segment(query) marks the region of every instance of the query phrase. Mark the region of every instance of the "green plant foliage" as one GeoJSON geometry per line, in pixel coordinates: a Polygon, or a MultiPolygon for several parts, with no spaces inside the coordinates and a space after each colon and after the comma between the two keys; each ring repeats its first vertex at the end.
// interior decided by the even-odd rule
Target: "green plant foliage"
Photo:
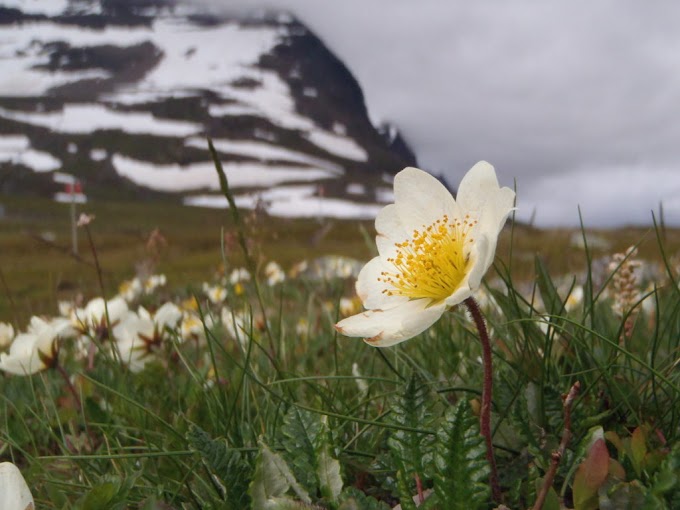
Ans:
{"type": "Polygon", "coordinates": [[[247,508],[249,501],[247,492],[249,479],[252,469],[242,456],[240,452],[229,447],[225,440],[214,440],[206,432],[196,425],[192,425],[186,435],[187,441],[191,449],[199,454],[208,468],[221,482],[227,509],[234,509],[247,508]]]}
{"type": "Polygon", "coordinates": [[[314,493],[319,485],[317,474],[319,463],[317,449],[322,433],[322,424],[320,415],[292,406],[285,415],[281,429],[282,436],[281,443],[285,451],[284,456],[300,484],[309,492],[314,493]]]}
{"type": "Polygon", "coordinates": [[[340,462],[333,455],[330,430],[327,423],[327,416],[321,419],[322,425],[321,433],[318,436],[315,448],[317,456],[317,475],[319,483],[319,487],[322,497],[333,506],[336,505],[343,487],[340,462]]]}
{"type": "Polygon", "coordinates": [[[336,507],[343,485],[340,463],[334,454],[334,447],[327,417],[292,406],[285,415],[281,429],[282,438],[281,442],[284,449],[283,455],[295,476],[302,486],[312,495],[319,493],[325,502],[333,507],[336,507]]]}
{"type": "Polygon", "coordinates": [[[126,478],[110,475],[106,475],[83,496],[75,505],[76,510],[122,510],[128,508],[127,501],[128,495],[138,476],[136,475],[126,478]]]}
{"type": "Polygon", "coordinates": [[[645,505],[660,505],[659,508],[679,508],[678,503],[680,503],[680,449],[676,446],[665,458],[661,463],[658,470],[654,475],[652,479],[650,488],[646,498],[645,505]]]}
{"type": "Polygon", "coordinates": [[[385,503],[366,495],[359,490],[353,487],[347,487],[340,496],[338,510],[389,510],[390,507],[385,503]]]}
{"type": "Polygon", "coordinates": [[[311,504],[311,498],[305,489],[298,483],[289,467],[281,456],[270,449],[261,439],[259,445],[259,451],[256,461],[255,472],[249,487],[249,492],[254,510],[281,510],[291,508],[305,508],[286,495],[288,491],[292,489],[298,500],[306,504],[311,504]]]}
{"type": "Polygon", "coordinates": [[[490,493],[488,482],[489,466],[486,460],[484,440],[480,433],[477,419],[472,413],[471,407],[467,401],[461,400],[456,406],[447,410],[444,421],[439,428],[434,456],[434,482],[435,496],[441,509],[452,510],[473,510],[483,508],[488,504],[490,493]]]}
{"type": "Polygon", "coordinates": [[[432,451],[435,437],[431,435],[422,433],[416,430],[427,430],[431,426],[434,419],[433,408],[437,401],[433,396],[429,386],[425,384],[421,377],[413,373],[404,388],[402,394],[393,399],[390,407],[391,411],[390,418],[391,423],[400,427],[392,431],[388,440],[391,457],[397,476],[397,485],[404,510],[413,506],[411,499],[416,486],[415,481],[417,477],[422,481],[432,478],[429,472],[432,461],[432,451]]]}

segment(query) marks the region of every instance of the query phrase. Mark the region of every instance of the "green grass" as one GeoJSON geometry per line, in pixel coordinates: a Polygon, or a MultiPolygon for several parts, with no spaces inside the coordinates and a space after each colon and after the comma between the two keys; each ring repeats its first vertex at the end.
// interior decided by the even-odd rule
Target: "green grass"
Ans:
{"type": "MultiPolygon", "coordinates": [[[[29,377],[0,376],[0,459],[15,461],[28,481],[39,508],[261,508],[262,498],[270,498],[269,508],[388,508],[399,502],[407,509],[408,497],[435,487],[429,508],[493,508],[485,483],[487,470],[476,427],[482,376],[478,335],[462,309],[455,309],[421,336],[392,348],[378,349],[335,333],[340,297],[352,295],[352,281],[292,279],[279,287],[247,285],[243,295],[231,291],[226,304],[245,319],[238,338],[219,320],[220,308],[201,299],[201,313],[217,318],[206,323],[207,338],[183,341],[176,330],[168,335],[154,361],[138,374],[131,373],[103,348],[90,368],[71,341],[62,343],[59,361],[74,384],[81,406],[56,369],[29,377]],[[301,318],[308,326],[298,331],[301,318]]],[[[493,431],[503,495],[510,509],[530,508],[564,430],[561,396],[578,380],[582,388],[573,406],[571,425],[573,436],[561,461],[545,509],[560,498],[571,507],[578,496],[582,508],[677,508],[680,501],[680,369],[680,292],[671,280],[678,277],[673,258],[680,244],[679,231],[658,232],[635,229],[596,233],[611,244],[588,252],[571,246],[572,230],[543,231],[517,226],[502,233],[495,270],[487,276],[495,303],[484,308],[492,333],[494,360],[493,431]],[[652,275],[659,288],[652,311],[640,311],[624,336],[625,319],[612,311],[610,271],[599,262],[639,241],[641,257],[659,267],[652,275]],[[595,426],[606,432],[609,460],[620,465],[625,478],[611,466],[602,479],[588,478],[585,490],[574,486],[579,472],[596,464],[591,444],[595,426]],[[574,274],[587,280],[581,304],[567,313],[562,305],[574,274]]],[[[106,292],[111,298],[121,280],[132,277],[136,263],[151,257],[144,245],[151,231],[158,227],[167,241],[153,270],[167,274],[169,287],[143,302],[151,311],[168,299],[178,299],[210,280],[223,261],[220,234],[235,232],[225,211],[189,209],[169,204],[92,204],[84,208],[97,217],[90,226],[105,275],[106,292]]],[[[1,320],[13,320],[22,328],[32,313],[56,314],[56,299],[66,292],[84,292],[86,300],[99,294],[94,268],[37,242],[29,234],[53,231],[58,245],[70,245],[67,206],[36,200],[4,199],[7,213],[0,236],[2,271],[9,291],[1,294],[1,320]]],[[[373,236],[371,222],[335,222],[324,238],[311,242],[324,226],[312,221],[261,218],[248,221],[247,235],[259,260],[275,260],[287,267],[302,259],[330,253],[369,259],[373,249],[361,229],[373,236]]],[[[245,263],[236,242],[229,242],[225,258],[230,267],[245,263]]],[[[81,231],[80,253],[87,262],[93,260],[81,231]]]]}

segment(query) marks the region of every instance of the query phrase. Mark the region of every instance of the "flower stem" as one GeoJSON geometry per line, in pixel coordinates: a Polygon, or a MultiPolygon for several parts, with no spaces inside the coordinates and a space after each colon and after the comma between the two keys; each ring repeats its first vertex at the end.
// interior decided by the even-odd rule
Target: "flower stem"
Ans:
{"type": "Polygon", "coordinates": [[[539,492],[535,503],[531,510],[540,510],[542,509],[549,490],[552,486],[554,478],[561,460],[564,455],[566,448],[571,437],[571,406],[580,389],[580,382],[576,381],[572,386],[567,395],[563,397],[564,421],[564,425],[562,439],[557,451],[553,452],[551,456],[551,464],[549,469],[544,478],[542,486],[539,492]]]}
{"type": "Polygon", "coordinates": [[[485,439],[487,451],[486,456],[490,466],[489,482],[491,487],[493,500],[496,502],[501,502],[501,492],[499,484],[496,464],[493,450],[491,430],[491,414],[492,392],[493,379],[492,378],[492,353],[490,341],[484,318],[478,305],[474,298],[470,297],[463,301],[471,315],[474,322],[477,328],[482,346],[483,372],[483,382],[482,401],[480,415],[480,432],[485,439]]]}

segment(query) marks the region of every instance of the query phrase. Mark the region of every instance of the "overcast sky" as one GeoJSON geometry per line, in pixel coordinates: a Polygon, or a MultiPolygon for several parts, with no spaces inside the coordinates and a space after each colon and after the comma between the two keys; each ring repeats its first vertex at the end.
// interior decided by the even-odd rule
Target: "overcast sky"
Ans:
{"type": "Polygon", "coordinates": [[[309,26],[346,64],[362,85],[373,120],[395,122],[416,152],[421,166],[436,173],[444,173],[453,184],[477,161],[484,158],[495,166],[501,183],[510,186],[517,181],[519,217],[527,220],[535,210],[536,225],[577,225],[579,204],[587,227],[651,223],[651,212],[663,204],[667,223],[680,224],[680,2],[666,1],[646,2],[610,0],[479,2],[436,0],[345,0],[336,2],[313,0],[248,1],[244,4],[287,8],[309,26]]]}

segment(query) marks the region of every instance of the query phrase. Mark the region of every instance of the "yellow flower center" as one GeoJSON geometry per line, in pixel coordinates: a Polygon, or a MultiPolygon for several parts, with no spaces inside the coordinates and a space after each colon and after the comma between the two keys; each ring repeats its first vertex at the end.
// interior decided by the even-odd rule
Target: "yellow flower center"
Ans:
{"type": "Polygon", "coordinates": [[[450,221],[447,214],[428,226],[423,226],[423,230],[414,230],[412,238],[395,244],[397,251],[395,257],[386,259],[395,267],[395,272],[383,271],[377,281],[386,283],[388,287],[381,292],[390,296],[396,295],[409,297],[410,299],[429,298],[435,302],[442,301],[455,292],[467,274],[469,262],[469,246],[475,241],[470,236],[472,228],[478,223],[467,215],[463,220],[450,221]]]}

